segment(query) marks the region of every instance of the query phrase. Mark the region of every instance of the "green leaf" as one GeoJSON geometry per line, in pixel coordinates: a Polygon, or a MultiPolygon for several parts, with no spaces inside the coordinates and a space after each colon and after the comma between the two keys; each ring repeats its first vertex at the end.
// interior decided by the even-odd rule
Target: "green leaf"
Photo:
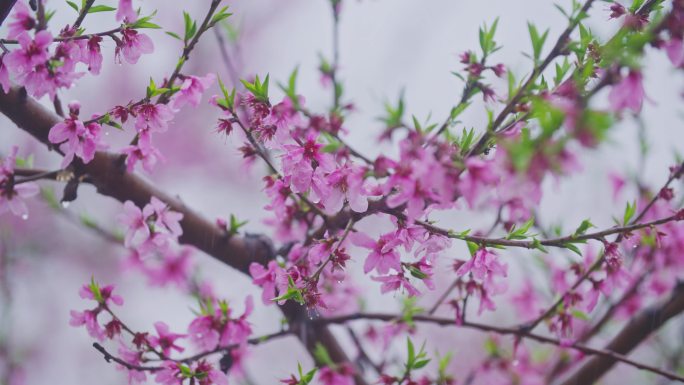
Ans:
{"type": "MultiPolygon", "coordinates": [[[[401,126],[405,109],[404,95],[404,91],[402,90],[399,96],[396,106],[397,107],[393,106],[387,102],[385,104],[385,108],[386,116],[379,119],[385,124],[387,128],[396,128],[401,126]]],[[[420,124],[415,128],[420,130],[420,124]]]]}
{"type": "Polygon", "coordinates": [[[260,80],[259,75],[255,76],[255,82],[249,82],[245,80],[240,80],[247,90],[257,99],[265,103],[268,103],[268,91],[270,75],[268,73],[263,82],[260,80]]]}
{"type": "Polygon", "coordinates": [[[235,110],[234,109],[234,103],[236,92],[237,91],[233,88],[230,94],[219,76],[218,80],[220,88],[224,97],[216,101],[221,106],[231,111],[235,110]]]}
{"type": "Polygon", "coordinates": [[[645,0],[634,0],[632,4],[629,9],[630,12],[632,13],[636,13],[639,9],[644,4],[645,0]]]}
{"type": "Polygon", "coordinates": [[[279,83],[278,86],[286,95],[291,101],[294,104],[295,108],[299,108],[299,102],[296,91],[296,82],[298,74],[298,67],[296,67],[291,73],[288,79],[287,87],[279,83]]]}
{"type": "Polygon", "coordinates": [[[114,11],[117,9],[114,7],[103,5],[98,5],[90,8],[88,11],[89,15],[90,13],[107,12],[114,11]]]}
{"type": "Polygon", "coordinates": [[[315,348],[314,355],[314,356],[318,363],[328,366],[334,366],[335,364],[333,360],[331,358],[327,350],[321,343],[317,343],[315,348]]]}
{"type": "Polygon", "coordinates": [[[634,215],[636,211],[636,201],[634,201],[631,205],[629,202],[627,203],[623,217],[623,225],[627,225],[630,221],[634,215]]]}
{"type": "Polygon", "coordinates": [[[573,235],[575,237],[585,234],[588,229],[590,228],[594,228],[595,226],[591,223],[589,219],[585,219],[576,230],[573,235]]]}
{"type": "Polygon", "coordinates": [[[79,8],[74,2],[67,0],[67,4],[77,12],[81,12],[79,10],[79,8]]]}
{"type": "Polygon", "coordinates": [[[80,215],[80,220],[83,225],[88,228],[94,229],[98,228],[97,222],[92,218],[86,214],[84,213],[80,215]]]}
{"type": "Polygon", "coordinates": [[[411,275],[416,278],[422,280],[428,277],[429,276],[414,266],[409,266],[408,269],[411,275]]]}
{"type": "Polygon", "coordinates": [[[527,222],[524,223],[522,227],[516,229],[515,225],[512,227],[507,236],[506,239],[510,239],[517,240],[525,239],[531,236],[531,235],[527,233],[532,225],[534,224],[534,218],[530,218],[527,222]]]}
{"type": "Polygon", "coordinates": [[[183,13],[184,21],[184,41],[188,42],[189,41],[190,41],[197,31],[197,26],[196,21],[194,21],[191,17],[189,13],[184,11],[183,13]]]}
{"type": "Polygon", "coordinates": [[[407,339],[407,352],[408,350],[407,368],[412,368],[414,362],[416,357],[415,356],[415,348],[410,338],[408,336],[407,339]]]}
{"type": "Polygon", "coordinates": [[[492,53],[498,49],[494,40],[494,38],[498,24],[499,19],[497,17],[490,28],[485,25],[479,29],[479,38],[480,46],[482,50],[484,57],[492,53]]]}
{"type": "Polygon", "coordinates": [[[184,377],[189,378],[193,377],[193,372],[188,366],[179,363],[178,366],[179,369],[181,373],[184,377]]]}
{"type": "Polygon", "coordinates": [[[232,14],[232,13],[227,12],[227,11],[229,7],[225,6],[218,12],[213,16],[210,22],[211,25],[213,25],[233,15],[232,14]]]}
{"type": "Polygon", "coordinates": [[[532,246],[533,248],[541,251],[544,253],[548,253],[548,251],[541,243],[537,238],[533,238],[532,246]]]}
{"type": "Polygon", "coordinates": [[[438,370],[440,374],[440,377],[444,377],[445,373],[446,375],[446,370],[452,358],[453,354],[452,352],[449,352],[439,359],[438,370]]]}
{"type": "Polygon", "coordinates": [[[179,35],[175,33],[170,31],[166,31],[165,33],[170,36],[175,38],[179,40],[183,40],[182,39],[179,35]]]}
{"type": "Polygon", "coordinates": [[[474,256],[477,251],[479,250],[480,246],[476,243],[470,241],[466,241],[467,245],[468,248],[471,255],[472,256],[474,256]]]}
{"type": "Polygon", "coordinates": [[[51,188],[41,188],[40,193],[41,191],[41,196],[47,203],[50,208],[54,210],[58,210],[62,208],[59,202],[59,200],[56,196],[54,190],[51,188]]]}
{"type": "Polygon", "coordinates": [[[154,13],[148,16],[142,17],[137,20],[137,21],[130,25],[131,28],[138,29],[142,29],[146,28],[151,29],[161,29],[161,27],[160,26],[156,24],[151,22],[152,18],[156,15],[156,10],[154,13]]]}
{"type": "Polygon", "coordinates": [[[563,247],[568,249],[574,252],[580,256],[581,258],[582,254],[579,248],[572,243],[566,243],[562,245],[564,246],[563,247]]]}
{"type": "Polygon", "coordinates": [[[528,22],[528,30],[530,35],[533,51],[533,59],[535,64],[539,63],[543,46],[548,36],[549,30],[547,29],[544,33],[540,35],[536,27],[532,23],[528,22]]]}
{"type": "Polygon", "coordinates": [[[229,232],[232,236],[233,235],[237,234],[240,228],[246,225],[248,222],[247,220],[243,221],[239,221],[237,217],[231,213],[230,218],[230,227],[229,232]]]}
{"type": "Polygon", "coordinates": [[[589,321],[590,319],[588,315],[580,310],[576,309],[575,309],[571,311],[572,316],[575,318],[585,321],[589,321]]]}
{"type": "Polygon", "coordinates": [[[103,303],[104,301],[99,286],[97,282],[95,282],[94,277],[91,277],[91,282],[89,286],[91,292],[98,303],[103,303]]]}
{"type": "Polygon", "coordinates": [[[498,355],[498,347],[496,342],[491,338],[487,338],[485,341],[485,350],[490,356],[494,356],[498,355]]]}
{"type": "Polygon", "coordinates": [[[413,365],[412,369],[420,369],[426,366],[430,361],[430,359],[423,359],[425,360],[416,361],[413,365]]]}
{"type": "Polygon", "coordinates": [[[456,106],[451,109],[450,116],[450,120],[454,120],[463,112],[469,107],[471,103],[470,102],[466,102],[464,103],[460,103],[456,106]]]}
{"type": "Polygon", "coordinates": [[[321,135],[328,143],[321,149],[323,152],[330,153],[337,152],[342,146],[342,142],[340,142],[340,140],[333,136],[329,133],[324,131],[321,131],[321,135]]]}

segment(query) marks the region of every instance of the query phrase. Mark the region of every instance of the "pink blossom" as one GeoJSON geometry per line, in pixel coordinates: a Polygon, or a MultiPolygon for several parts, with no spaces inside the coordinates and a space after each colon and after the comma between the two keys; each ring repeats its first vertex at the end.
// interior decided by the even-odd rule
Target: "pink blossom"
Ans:
{"type": "Polygon", "coordinates": [[[371,252],[367,257],[363,267],[366,274],[375,269],[379,274],[387,274],[391,268],[401,273],[400,256],[396,249],[400,244],[393,233],[383,234],[378,241],[375,241],[365,234],[359,232],[348,235],[348,237],[352,243],[357,246],[369,249],[371,252]]]}
{"type": "Polygon", "coordinates": [[[165,356],[169,356],[172,350],[179,352],[183,352],[185,349],[177,345],[175,341],[186,336],[182,334],[171,333],[167,324],[163,322],[159,321],[154,324],[155,329],[156,329],[158,336],[151,335],[149,338],[150,345],[156,348],[160,348],[162,352],[165,356]]]}
{"type": "Polygon", "coordinates": [[[368,207],[368,202],[363,184],[364,182],[364,169],[349,164],[345,164],[326,176],[325,179],[331,188],[327,192],[327,196],[323,197],[322,202],[328,212],[335,213],[342,209],[343,204],[346,199],[351,209],[356,212],[362,213],[366,211],[368,207]]]}
{"type": "MultiPolygon", "coordinates": [[[[112,294],[115,287],[114,285],[108,285],[103,287],[98,287],[102,301],[101,303],[105,306],[109,306],[110,301],[115,304],[121,306],[123,305],[123,299],[121,296],[112,294]]],[[[79,291],[80,297],[84,299],[98,300],[95,295],[93,291],[93,284],[84,284],[79,291]]]]}
{"type": "Polygon", "coordinates": [[[9,39],[15,39],[23,33],[34,29],[36,25],[36,21],[33,16],[30,10],[23,1],[17,1],[14,6],[13,9],[14,12],[13,17],[14,20],[9,24],[9,31],[7,37],[9,39]]]}
{"type": "Polygon", "coordinates": [[[245,309],[243,314],[239,317],[235,319],[230,319],[227,323],[222,333],[220,341],[221,345],[242,344],[247,342],[247,340],[252,333],[251,325],[247,320],[253,311],[254,306],[253,303],[253,297],[250,295],[245,298],[245,309]]]}
{"type": "Polygon", "coordinates": [[[164,251],[161,264],[158,268],[148,269],[148,274],[151,284],[161,286],[165,286],[171,283],[175,284],[181,288],[187,287],[190,278],[192,263],[191,259],[192,249],[184,246],[179,252],[168,250],[164,251]]]}
{"type": "Polygon", "coordinates": [[[433,204],[446,207],[452,203],[455,192],[456,180],[449,175],[449,167],[453,167],[448,152],[443,153],[444,158],[439,154],[434,153],[433,147],[425,148],[421,137],[417,134],[412,134],[400,143],[400,161],[394,165],[395,171],[383,186],[384,193],[389,196],[387,203],[388,207],[395,208],[406,204],[406,214],[409,222],[422,216],[425,212],[427,205],[433,204]]]}
{"type": "Polygon", "coordinates": [[[11,84],[10,82],[8,69],[4,62],[4,59],[5,55],[1,55],[3,56],[0,56],[0,86],[2,86],[2,89],[4,93],[8,93],[9,92],[11,88],[11,84]]]}
{"type": "MultiPolygon", "coordinates": [[[[275,136],[276,140],[283,143],[290,138],[289,131],[290,127],[300,124],[298,117],[297,110],[291,100],[286,97],[279,103],[272,107],[267,122],[276,126],[277,130],[275,136]]],[[[299,103],[303,103],[302,97],[300,98],[299,103]]]]}
{"type": "Polygon", "coordinates": [[[529,319],[536,317],[542,309],[539,300],[539,295],[530,281],[525,281],[521,290],[511,298],[511,302],[514,306],[519,316],[529,319]]]}
{"type": "Polygon", "coordinates": [[[18,148],[17,146],[13,146],[9,155],[4,160],[0,160],[0,214],[9,211],[15,215],[26,219],[28,215],[28,208],[23,200],[39,194],[39,188],[35,183],[31,182],[16,184],[14,178],[14,170],[18,148]]]}
{"type": "Polygon", "coordinates": [[[419,241],[419,245],[414,254],[418,257],[423,255],[423,259],[427,258],[431,261],[441,253],[452,245],[451,239],[445,236],[440,235],[436,234],[431,234],[425,240],[419,241]]]}
{"type": "MultiPolygon", "coordinates": [[[[129,364],[135,366],[142,366],[141,352],[128,349],[124,344],[121,344],[118,350],[119,357],[124,361],[129,364]]],[[[142,383],[146,381],[147,377],[145,372],[127,368],[121,365],[117,365],[117,369],[122,370],[126,370],[128,374],[128,385],[138,384],[142,383]]]]}
{"type": "Polygon", "coordinates": [[[98,75],[101,70],[103,58],[101,53],[100,44],[102,40],[102,37],[94,35],[87,42],[85,48],[85,52],[83,52],[81,60],[87,65],[90,72],[94,75],[98,75]]]}
{"type": "Polygon", "coordinates": [[[88,310],[81,312],[76,311],[72,310],[70,312],[71,318],[69,323],[71,326],[78,327],[85,325],[87,331],[90,336],[100,341],[104,341],[105,334],[104,331],[97,321],[97,317],[99,313],[99,308],[94,310],[88,310]]]}
{"type": "Polygon", "coordinates": [[[33,71],[36,66],[44,64],[48,59],[48,53],[47,49],[52,42],[52,35],[48,32],[43,30],[36,34],[35,39],[31,39],[28,33],[22,33],[17,39],[20,45],[20,49],[15,50],[5,55],[4,61],[10,71],[20,78],[24,79],[27,74],[33,71]]]}
{"type": "Polygon", "coordinates": [[[671,39],[663,43],[663,48],[667,54],[668,57],[672,63],[676,67],[680,67],[684,62],[684,43],[681,39],[677,38],[671,38],[671,39]]]}
{"type": "Polygon", "coordinates": [[[155,372],[155,376],[154,381],[159,384],[164,385],[181,385],[184,378],[180,370],[179,363],[172,361],[166,361],[161,364],[162,369],[155,372]]]}
{"type": "Polygon", "coordinates": [[[137,13],[133,10],[132,0],[119,0],[118,8],[115,17],[117,21],[124,21],[127,23],[132,23],[136,21],[137,17],[137,13]]]}
{"type": "Polygon", "coordinates": [[[480,203],[487,190],[497,185],[500,177],[495,171],[494,163],[493,162],[480,159],[472,157],[465,160],[467,172],[461,179],[459,185],[459,189],[462,195],[470,207],[474,208],[479,201],[480,203]]]}
{"type": "Polygon", "coordinates": [[[168,205],[160,200],[156,197],[152,195],[149,205],[155,216],[155,225],[159,228],[166,228],[172,236],[179,237],[183,232],[180,222],[183,218],[183,214],[170,210],[168,205]]]}
{"type": "Polygon", "coordinates": [[[305,142],[300,145],[285,145],[284,148],[286,152],[282,159],[283,169],[286,176],[291,176],[292,191],[300,193],[307,192],[311,186],[314,175],[314,168],[311,162],[316,162],[317,167],[321,167],[323,171],[331,171],[335,165],[330,155],[322,152],[323,144],[317,142],[317,136],[313,134],[308,136],[305,142]]]}
{"type": "MultiPolygon", "coordinates": [[[[58,67],[53,69],[53,71],[58,71],[61,73],[73,73],[77,64],[82,61],[83,48],[88,44],[82,40],[67,40],[59,42],[55,49],[51,60],[55,61],[60,61],[61,63],[58,67]]],[[[69,30],[61,36],[71,36],[75,31],[69,30]]]]}
{"type": "Polygon", "coordinates": [[[334,368],[327,366],[322,367],[318,372],[319,380],[322,385],[354,385],[355,381],[353,376],[354,372],[353,368],[347,364],[342,364],[334,368]]]}
{"type": "Polygon", "coordinates": [[[381,288],[381,293],[384,294],[392,291],[396,291],[402,288],[405,289],[409,297],[418,296],[420,293],[409,281],[402,273],[385,276],[372,277],[372,280],[382,283],[381,288]]]}
{"type": "Polygon", "coordinates": [[[205,77],[189,76],[186,77],[181,86],[179,91],[172,97],[172,105],[174,109],[178,109],[189,103],[193,108],[198,106],[201,100],[203,94],[215,81],[216,77],[213,73],[209,73],[205,77]]]}
{"type": "Polygon", "coordinates": [[[143,169],[149,173],[153,171],[154,166],[160,161],[165,160],[159,151],[159,150],[152,145],[148,135],[142,134],[137,144],[131,145],[126,147],[121,150],[121,153],[126,155],[126,164],[128,172],[133,172],[137,163],[141,161],[143,166],[143,169]]]}
{"type": "Polygon", "coordinates": [[[195,377],[200,380],[196,382],[200,385],[228,385],[228,380],[226,374],[221,371],[216,369],[205,360],[200,360],[194,368],[195,377]]]}
{"type": "Polygon", "coordinates": [[[318,264],[322,262],[328,258],[334,251],[333,247],[337,245],[337,239],[334,237],[331,237],[317,241],[309,250],[308,253],[308,257],[309,261],[313,264],[318,264]]]}
{"type": "Polygon", "coordinates": [[[115,51],[116,57],[120,59],[121,52],[125,60],[130,64],[136,64],[142,54],[151,54],[154,50],[154,45],[152,41],[148,36],[130,28],[126,28],[121,31],[122,36],[121,41],[117,46],[115,51]]]}
{"type": "Polygon", "coordinates": [[[265,268],[260,264],[254,262],[249,265],[249,272],[253,279],[253,283],[261,287],[262,287],[262,300],[264,304],[272,304],[272,299],[276,297],[276,279],[278,271],[282,270],[278,265],[276,261],[270,261],[265,268]]]}
{"type": "Polygon", "coordinates": [[[623,259],[617,243],[613,242],[605,244],[604,256],[605,260],[607,274],[606,278],[603,282],[601,289],[606,295],[610,295],[615,289],[623,287],[630,281],[630,275],[623,265],[623,259]]]}
{"type": "Polygon", "coordinates": [[[613,201],[616,201],[625,186],[626,182],[624,178],[616,173],[610,173],[608,176],[612,189],[612,197],[613,201]]]}
{"type": "Polygon", "coordinates": [[[645,94],[642,82],[642,73],[636,70],[630,70],[628,76],[623,78],[621,82],[613,86],[609,94],[609,98],[611,109],[616,112],[620,112],[626,109],[631,109],[634,113],[638,113],[641,110],[645,94]]]}
{"type": "Polygon", "coordinates": [[[292,192],[290,188],[289,178],[276,178],[272,176],[268,176],[264,178],[266,185],[264,189],[266,194],[270,199],[270,203],[264,208],[273,211],[277,218],[282,219],[287,218],[287,205],[286,203],[292,192]]]}
{"type": "Polygon", "coordinates": [[[133,108],[132,112],[136,117],[135,127],[138,132],[142,132],[146,131],[153,132],[165,132],[168,128],[168,122],[172,120],[174,115],[171,109],[167,106],[163,104],[158,104],[146,103],[141,105],[140,105],[133,108]]]}
{"type": "Polygon", "coordinates": [[[28,215],[28,209],[24,201],[26,199],[35,196],[40,192],[37,184],[28,182],[30,183],[13,184],[9,183],[5,186],[0,186],[0,214],[10,211],[15,215],[26,219],[28,215]]]}
{"type": "Polygon", "coordinates": [[[85,135],[85,126],[80,120],[70,117],[52,127],[49,132],[48,137],[51,143],[58,144],[63,144],[66,149],[63,163],[69,164],[80,147],[81,137],[85,135]]]}
{"type": "Polygon", "coordinates": [[[457,274],[461,276],[471,272],[475,278],[481,280],[492,278],[496,276],[507,277],[507,265],[498,261],[498,254],[489,251],[485,248],[481,248],[475,252],[474,256],[458,269],[457,274]]]}
{"type": "Polygon", "coordinates": [[[150,236],[150,229],[147,220],[152,213],[150,209],[144,211],[139,208],[131,201],[126,201],[123,206],[123,213],[118,216],[118,220],[126,227],[126,233],[124,242],[126,247],[130,247],[134,242],[138,244],[142,241],[147,240],[150,236]]]}
{"type": "Polygon", "coordinates": [[[609,8],[609,9],[611,13],[609,17],[612,19],[616,19],[626,14],[627,12],[626,8],[622,5],[620,3],[614,2],[609,8]]]}
{"type": "Polygon", "coordinates": [[[220,334],[215,327],[215,319],[213,315],[203,315],[196,318],[191,322],[188,328],[188,334],[191,342],[203,351],[208,351],[216,348],[219,344],[220,334]]]}

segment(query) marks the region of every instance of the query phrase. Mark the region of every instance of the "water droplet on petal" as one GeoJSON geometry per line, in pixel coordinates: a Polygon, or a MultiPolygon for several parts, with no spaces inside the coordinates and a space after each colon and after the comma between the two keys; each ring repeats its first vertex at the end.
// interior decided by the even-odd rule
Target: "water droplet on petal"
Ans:
{"type": "Polygon", "coordinates": [[[28,220],[29,216],[28,214],[24,214],[20,217],[24,220],[28,220]]]}
{"type": "Polygon", "coordinates": [[[70,203],[71,202],[66,201],[62,201],[61,203],[62,207],[66,209],[67,208],[69,207],[70,203]]]}

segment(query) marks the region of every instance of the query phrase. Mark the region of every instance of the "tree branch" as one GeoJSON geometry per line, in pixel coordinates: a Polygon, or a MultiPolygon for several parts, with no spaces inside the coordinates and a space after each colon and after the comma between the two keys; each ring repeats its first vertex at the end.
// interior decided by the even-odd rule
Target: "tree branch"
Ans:
{"type": "MultiPolygon", "coordinates": [[[[123,202],[130,200],[140,207],[146,205],[153,196],[166,203],[172,210],[183,214],[181,225],[184,231],[178,242],[194,246],[209,255],[247,275],[249,266],[253,262],[263,263],[275,258],[275,251],[270,239],[261,235],[230,236],[216,225],[188,207],[183,201],[167,194],[148,181],[133,173],[127,173],[118,164],[119,155],[105,152],[97,152],[92,162],[78,166],[83,173],[87,174],[99,193],[123,202]]],[[[48,139],[48,134],[51,127],[60,122],[60,118],[32,98],[27,96],[25,90],[15,87],[7,94],[0,92],[0,110],[18,126],[51,148],[52,146],[48,139]]],[[[317,343],[324,344],[332,359],[337,363],[350,362],[346,354],[333,335],[325,325],[316,325],[304,329],[298,335],[312,354],[317,343]]],[[[291,325],[296,326],[307,321],[308,317],[304,308],[290,301],[281,308],[291,325]]],[[[364,379],[357,375],[357,385],[365,385],[364,379]]]]}
{"type": "MultiPolygon", "coordinates": [[[[557,339],[533,333],[520,328],[509,328],[466,321],[459,325],[454,319],[420,315],[413,316],[412,320],[416,322],[429,323],[445,326],[456,326],[504,335],[511,335],[517,338],[525,338],[538,342],[576,350],[595,357],[590,363],[596,361],[606,365],[602,373],[592,372],[586,376],[563,383],[563,385],[591,384],[610,368],[616,362],[621,362],[639,369],[645,370],[676,381],[684,382],[684,377],[628,358],[624,354],[637,345],[651,332],[659,328],[670,318],[684,311],[684,285],[680,285],[675,291],[671,299],[664,304],[647,310],[639,315],[604,349],[590,347],[580,343],[574,343],[567,345],[557,339]],[[624,350],[624,346],[632,346],[629,350],[624,350]]],[[[313,323],[328,324],[342,324],[355,320],[374,320],[390,322],[401,320],[401,315],[377,313],[356,313],[348,315],[314,320],[313,323]]]]}
{"type": "MultiPolygon", "coordinates": [[[[670,319],[678,315],[684,311],[684,283],[679,283],[668,300],[662,303],[654,305],[634,317],[604,349],[621,354],[628,354],[651,334],[662,326],[670,319]]],[[[615,365],[617,359],[613,357],[600,356],[594,357],[563,382],[562,385],[591,384],[598,380],[615,365]]]]}

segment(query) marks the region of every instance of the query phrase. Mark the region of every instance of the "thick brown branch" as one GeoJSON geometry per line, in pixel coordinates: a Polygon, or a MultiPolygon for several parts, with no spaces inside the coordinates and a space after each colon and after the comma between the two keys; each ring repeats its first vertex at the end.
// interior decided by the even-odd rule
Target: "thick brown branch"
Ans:
{"type": "MultiPolygon", "coordinates": [[[[670,298],[663,303],[652,306],[631,319],[631,320],[610,343],[604,349],[624,355],[630,352],[641,343],[653,332],[660,328],[670,319],[678,315],[684,311],[684,284],[679,283],[670,298]]],[[[602,357],[594,357],[563,382],[562,385],[590,384],[598,380],[615,365],[617,360],[612,357],[600,356],[602,357]]]]}

